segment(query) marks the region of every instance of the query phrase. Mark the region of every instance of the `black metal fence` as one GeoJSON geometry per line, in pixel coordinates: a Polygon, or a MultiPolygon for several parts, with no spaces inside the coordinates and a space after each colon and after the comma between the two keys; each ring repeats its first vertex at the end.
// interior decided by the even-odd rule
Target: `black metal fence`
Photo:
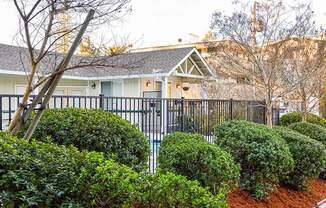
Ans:
{"type": "MultiPolygon", "coordinates": [[[[186,99],[137,98],[131,97],[105,97],[101,95],[99,96],[53,96],[48,104],[48,108],[64,108],[71,107],[76,108],[101,109],[116,114],[135,125],[146,135],[150,143],[151,149],[151,154],[149,161],[150,171],[154,170],[157,164],[156,160],[160,144],[165,135],[178,131],[197,133],[204,135],[208,141],[212,141],[213,137],[213,127],[217,124],[229,120],[235,119],[252,121],[258,123],[265,123],[265,103],[261,101],[220,100],[186,99]]],[[[12,95],[0,94],[0,130],[6,129],[22,99],[22,95],[12,95]]]]}

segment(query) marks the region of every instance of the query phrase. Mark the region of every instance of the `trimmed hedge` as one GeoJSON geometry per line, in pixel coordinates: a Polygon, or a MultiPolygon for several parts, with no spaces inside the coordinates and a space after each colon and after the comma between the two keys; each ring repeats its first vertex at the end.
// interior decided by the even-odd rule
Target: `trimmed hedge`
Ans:
{"type": "Polygon", "coordinates": [[[266,126],[245,121],[229,121],[216,126],[214,130],[216,138],[215,139],[215,143],[233,155],[235,161],[239,163],[241,167],[241,174],[239,183],[240,187],[251,193],[255,198],[260,199],[265,198],[279,183],[289,173],[293,171],[294,163],[289,148],[286,143],[281,137],[266,126]]]}
{"type": "Polygon", "coordinates": [[[149,143],[142,133],[134,126],[127,121],[114,114],[99,110],[80,109],[72,108],[68,108],[64,109],[49,109],[45,111],[34,133],[33,137],[42,142],[51,142],[63,145],[73,145],[79,149],[84,150],[104,152],[107,156],[112,158],[118,162],[129,166],[135,169],[140,170],[146,167],[149,154],[149,143]]]}
{"type": "MultiPolygon", "coordinates": [[[[326,147],[326,128],[322,127],[322,126],[305,122],[299,122],[288,125],[290,126],[288,127],[300,133],[310,137],[311,138],[320,142],[326,147]]],[[[326,179],[326,166],[325,166],[323,171],[320,176],[321,178],[326,179]]]]}
{"type": "MultiPolygon", "coordinates": [[[[301,119],[301,113],[299,112],[293,112],[291,113],[286,114],[282,116],[281,115],[280,121],[280,125],[287,126],[293,123],[299,122],[303,121],[301,119]]],[[[323,118],[311,113],[308,113],[307,115],[306,122],[315,124],[320,125],[326,127],[326,119],[323,118]]]]}
{"type": "Polygon", "coordinates": [[[293,157],[295,164],[294,171],[289,174],[289,178],[287,178],[284,182],[298,190],[307,190],[309,180],[313,178],[318,178],[319,175],[326,166],[326,149],[323,144],[306,136],[288,128],[282,127],[275,127],[274,129],[287,143],[289,147],[293,157]]]}
{"type": "Polygon", "coordinates": [[[190,181],[184,176],[176,175],[170,172],[164,173],[159,172],[155,174],[142,174],[141,180],[140,180],[137,193],[141,193],[138,197],[138,207],[149,207],[158,208],[165,207],[196,208],[198,207],[203,208],[227,208],[226,196],[222,193],[215,195],[211,194],[207,189],[201,187],[198,181],[190,181]]]}
{"type": "Polygon", "coordinates": [[[212,193],[216,194],[220,192],[228,192],[229,189],[236,186],[239,176],[239,167],[235,164],[231,155],[218,147],[208,143],[202,135],[177,132],[173,134],[166,136],[162,142],[158,158],[159,167],[163,172],[171,171],[178,174],[186,176],[189,180],[197,180],[205,187],[209,187],[212,193]]]}
{"type": "Polygon", "coordinates": [[[66,147],[53,144],[48,144],[36,141],[28,142],[0,132],[0,205],[6,207],[116,207],[151,207],[155,208],[166,207],[226,207],[226,202],[223,201],[223,196],[215,197],[206,189],[200,186],[198,182],[190,181],[184,177],[175,175],[171,173],[163,174],[160,173],[151,175],[143,173],[139,173],[124,165],[120,165],[110,160],[105,160],[103,153],[91,152],[84,151],[80,152],[74,147],[66,147]]]}
{"type": "Polygon", "coordinates": [[[326,146],[326,128],[322,127],[322,126],[305,122],[299,122],[288,125],[290,126],[288,127],[300,133],[310,137],[311,138],[321,142],[326,146]]]}

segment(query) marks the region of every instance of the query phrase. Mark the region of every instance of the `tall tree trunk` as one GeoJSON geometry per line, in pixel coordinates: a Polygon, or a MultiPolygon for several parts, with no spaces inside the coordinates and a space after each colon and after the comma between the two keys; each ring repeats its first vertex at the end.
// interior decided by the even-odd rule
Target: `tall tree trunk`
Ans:
{"type": "Polygon", "coordinates": [[[306,94],[304,87],[305,86],[301,86],[301,98],[302,96],[301,105],[301,120],[302,122],[306,122],[307,120],[308,106],[308,102],[306,94]]]}
{"type": "Polygon", "coordinates": [[[266,102],[266,124],[267,126],[272,128],[273,124],[273,106],[272,102],[266,102]]]}
{"type": "Polygon", "coordinates": [[[307,121],[308,111],[308,103],[305,97],[302,102],[301,111],[301,120],[302,122],[306,122],[307,121]]]}
{"type": "Polygon", "coordinates": [[[265,102],[266,106],[266,124],[267,126],[272,128],[273,124],[273,102],[270,90],[268,90],[268,92],[266,96],[265,102]]]}
{"type": "MultiPolygon", "coordinates": [[[[89,24],[89,23],[93,17],[95,12],[94,10],[90,10],[82,26],[77,35],[68,52],[63,60],[58,67],[56,71],[57,72],[58,72],[48,85],[46,86],[50,87],[42,92],[46,92],[46,93],[38,111],[37,112],[30,125],[24,136],[25,139],[30,139],[33,134],[38,123],[43,113],[45,108],[53,94],[61,78],[64,73],[65,68],[67,67],[75,51],[79,45],[86,30],[89,24]]],[[[23,118],[26,119],[28,118],[23,118]]]]}
{"type": "Polygon", "coordinates": [[[34,64],[32,64],[32,69],[30,74],[28,78],[28,83],[21,102],[18,107],[9,125],[8,131],[12,134],[15,135],[20,131],[23,123],[22,115],[23,115],[25,109],[26,109],[28,102],[28,100],[32,92],[32,89],[33,81],[36,71],[36,67],[38,67],[34,64]]]}

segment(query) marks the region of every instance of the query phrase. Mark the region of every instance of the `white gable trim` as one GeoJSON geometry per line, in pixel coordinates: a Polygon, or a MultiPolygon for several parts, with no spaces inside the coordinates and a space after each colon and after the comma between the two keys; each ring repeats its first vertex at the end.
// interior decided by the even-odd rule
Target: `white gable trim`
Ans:
{"type": "Polygon", "coordinates": [[[203,76],[204,76],[203,72],[201,70],[194,60],[190,57],[192,56],[189,56],[189,58],[192,63],[196,68],[199,73],[203,76]]]}
{"type": "Polygon", "coordinates": [[[211,69],[205,60],[200,54],[197,49],[196,51],[195,49],[195,52],[198,56],[200,59],[204,64],[208,70],[211,75],[211,76],[215,77],[215,76],[211,69]]]}
{"type": "MultiPolygon", "coordinates": [[[[191,55],[195,52],[196,54],[204,64],[208,71],[211,76],[215,76],[214,75],[212,72],[212,71],[207,63],[200,54],[196,48],[192,49],[178,64],[168,73],[168,76],[170,76],[177,70],[179,66],[189,58],[198,69],[199,72],[204,76],[202,72],[198,66],[191,57],[191,55]]],[[[201,77],[199,76],[194,76],[197,77],[201,77]]],[[[180,74],[179,72],[178,74],[180,74]]]]}
{"type": "Polygon", "coordinates": [[[196,51],[196,48],[192,49],[179,63],[168,73],[168,76],[170,76],[183,62],[187,60],[190,55],[195,51],[196,51]]]}
{"type": "Polygon", "coordinates": [[[185,74],[176,72],[174,73],[173,74],[173,75],[181,77],[195,78],[202,79],[204,78],[204,76],[189,74],[185,74]]]}

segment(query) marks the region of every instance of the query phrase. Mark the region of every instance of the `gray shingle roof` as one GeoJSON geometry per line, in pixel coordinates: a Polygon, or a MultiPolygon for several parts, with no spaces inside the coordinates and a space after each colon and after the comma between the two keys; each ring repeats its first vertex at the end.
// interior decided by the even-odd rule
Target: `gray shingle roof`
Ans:
{"type": "MultiPolygon", "coordinates": [[[[187,55],[194,49],[192,48],[179,48],[177,49],[168,49],[144,52],[128,53],[111,57],[97,57],[95,58],[79,56],[75,56],[71,62],[71,66],[77,63],[80,63],[88,65],[90,62],[98,66],[86,66],[82,68],[66,71],[65,75],[85,77],[93,77],[135,75],[167,74],[187,55]]],[[[0,44],[0,70],[21,71],[30,71],[30,65],[28,60],[26,47],[24,48],[8,45],[0,44]]],[[[50,71],[52,71],[55,65],[59,63],[63,56],[61,55],[53,54],[46,57],[41,66],[42,71],[46,74],[50,71]]]]}

